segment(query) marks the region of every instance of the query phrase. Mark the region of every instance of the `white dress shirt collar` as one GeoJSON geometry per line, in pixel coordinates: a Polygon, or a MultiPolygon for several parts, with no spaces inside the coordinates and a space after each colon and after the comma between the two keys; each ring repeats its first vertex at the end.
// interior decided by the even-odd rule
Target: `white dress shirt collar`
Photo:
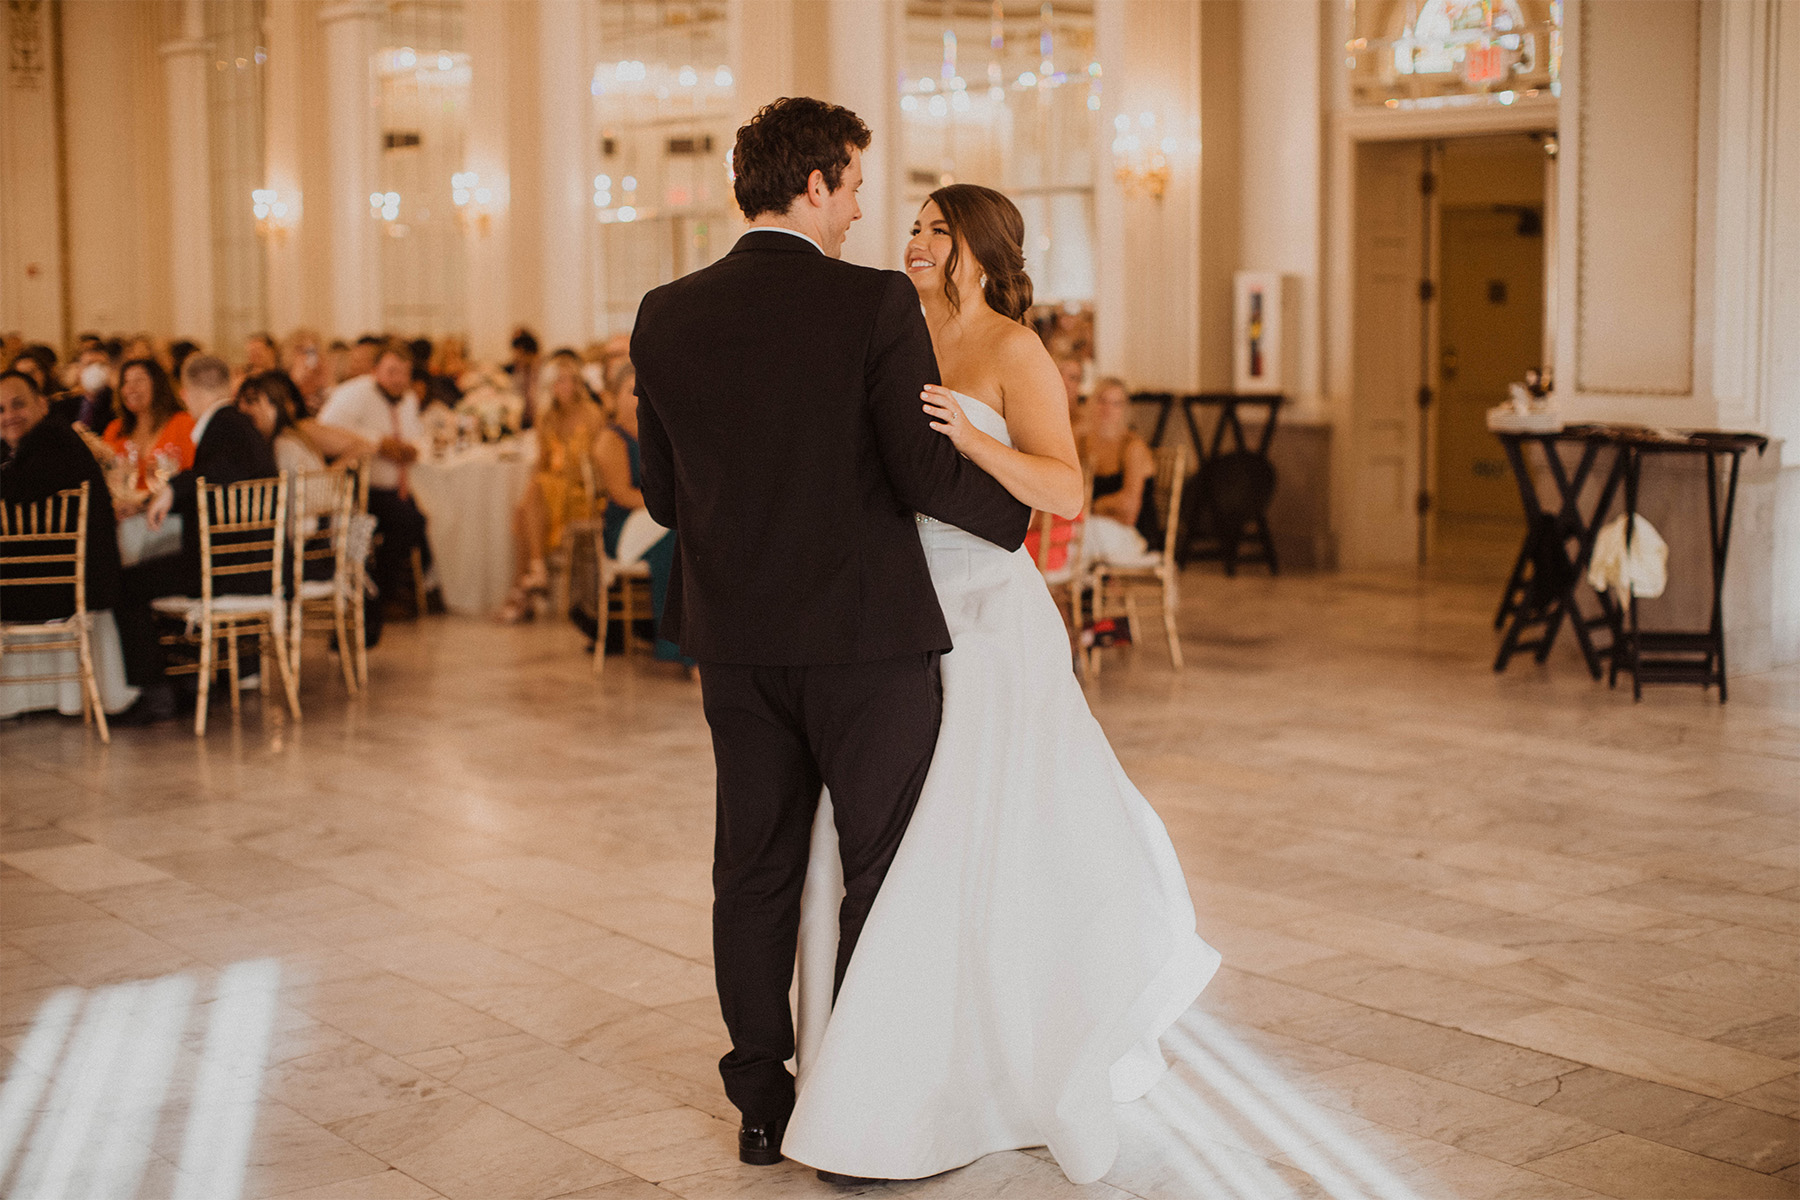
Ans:
{"type": "Polygon", "coordinates": [[[822,246],[810,236],[802,232],[787,227],[775,225],[756,225],[747,230],[746,233],[767,231],[778,232],[801,238],[823,253],[822,246]]]}

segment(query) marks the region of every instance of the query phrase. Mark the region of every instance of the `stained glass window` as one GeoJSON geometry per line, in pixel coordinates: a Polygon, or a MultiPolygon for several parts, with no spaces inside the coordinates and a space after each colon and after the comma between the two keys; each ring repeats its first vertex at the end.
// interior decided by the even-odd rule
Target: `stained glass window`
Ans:
{"type": "Polygon", "coordinates": [[[1560,93],[1562,0],[1348,0],[1353,35],[1346,48],[1353,104],[1398,109],[1517,103],[1552,98],[1560,93]]]}

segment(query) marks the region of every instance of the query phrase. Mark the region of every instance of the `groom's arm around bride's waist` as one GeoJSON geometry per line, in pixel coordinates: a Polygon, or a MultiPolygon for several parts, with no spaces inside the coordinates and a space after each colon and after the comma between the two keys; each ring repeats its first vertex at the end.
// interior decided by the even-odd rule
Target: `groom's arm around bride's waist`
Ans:
{"type": "Polygon", "coordinates": [[[923,384],[940,382],[929,333],[912,281],[898,272],[884,272],[884,287],[866,362],[867,393],[879,451],[890,483],[900,501],[911,509],[959,527],[1011,551],[1021,545],[1029,526],[1030,511],[989,475],[960,455],[948,438],[932,429],[919,397],[923,384]]]}

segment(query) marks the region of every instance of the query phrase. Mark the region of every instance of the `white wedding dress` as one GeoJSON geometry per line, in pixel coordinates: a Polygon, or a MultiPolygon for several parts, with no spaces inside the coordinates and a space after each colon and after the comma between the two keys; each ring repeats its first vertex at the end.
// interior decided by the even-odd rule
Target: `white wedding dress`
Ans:
{"type": "MultiPolygon", "coordinates": [[[[1155,1041],[1195,999],[1219,965],[1219,955],[1196,935],[1194,908],[1165,826],[1123,772],[1074,677],[1062,619],[1029,555],[1006,551],[948,524],[924,520],[919,531],[955,648],[942,658],[943,716],[934,759],[909,828],[868,918],[834,1008],[831,998],[842,873],[828,799],[819,809],[806,885],[796,989],[799,1094],[782,1146],[785,1156],[814,1167],[852,1175],[895,1179],[928,1177],[1003,1150],[1046,1144],[1070,1180],[1087,1183],[1108,1171],[1118,1150],[1114,1104],[1141,1097],[1165,1069],[1155,1041]]],[[[959,397],[971,423],[1010,445],[1002,416],[977,399],[959,397]]]]}

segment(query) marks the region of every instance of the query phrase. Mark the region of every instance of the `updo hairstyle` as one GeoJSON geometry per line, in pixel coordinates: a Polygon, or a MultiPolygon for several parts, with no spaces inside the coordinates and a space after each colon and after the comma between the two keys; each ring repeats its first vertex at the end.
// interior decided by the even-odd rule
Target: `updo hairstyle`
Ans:
{"type": "Polygon", "coordinates": [[[940,210],[954,244],[944,269],[944,293],[954,311],[961,311],[961,296],[953,279],[963,246],[965,242],[987,280],[982,293],[990,308],[1021,324],[1032,305],[1033,285],[1024,268],[1024,222],[1018,209],[1004,194],[986,187],[968,184],[954,184],[934,190],[928,197],[940,210]]]}

